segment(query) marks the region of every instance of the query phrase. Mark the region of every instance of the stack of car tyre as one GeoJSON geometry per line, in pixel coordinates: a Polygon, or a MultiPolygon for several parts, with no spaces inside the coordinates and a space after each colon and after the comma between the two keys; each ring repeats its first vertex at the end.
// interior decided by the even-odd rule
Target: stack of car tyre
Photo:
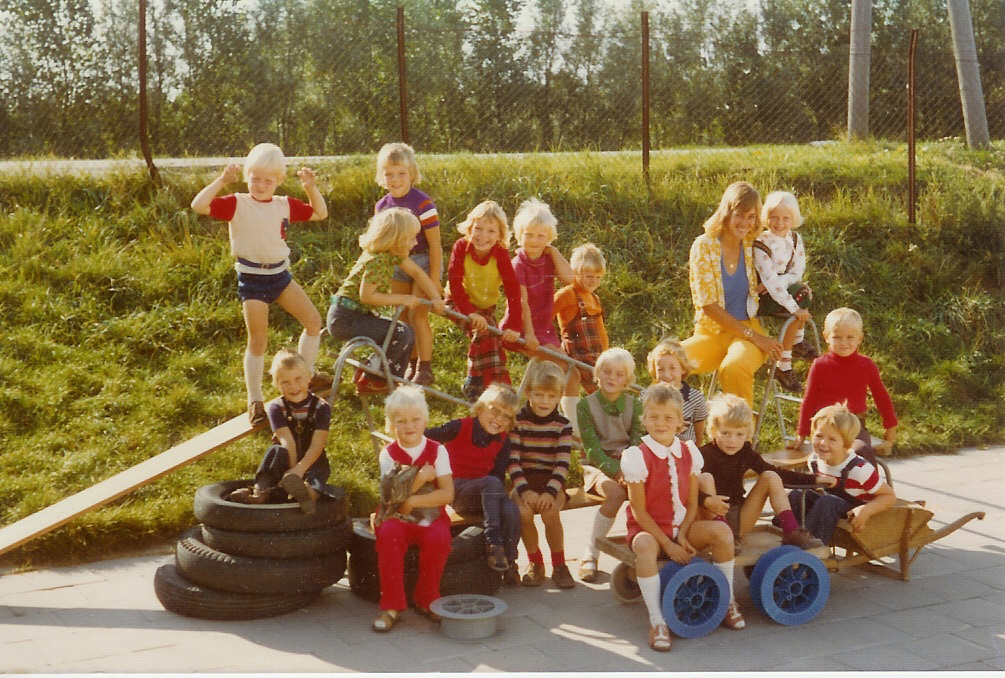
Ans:
{"type": "MultiPolygon", "coordinates": [[[[476,526],[453,526],[451,549],[440,583],[440,592],[442,596],[461,594],[494,595],[501,587],[501,573],[488,568],[483,528],[476,526]]],[[[375,545],[376,541],[369,519],[353,519],[352,532],[349,545],[348,576],[350,590],[357,596],[375,602],[380,602],[380,584],[375,545]]],[[[408,604],[414,605],[412,596],[418,575],[418,548],[413,546],[406,551],[405,568],[405,587],[408,604]]]]}
{"type": "Polygon", "coordinates": [[[190,617],[227,620],[252,619],[279,615],[305,607],[318,598],[323,589],[340,580],[345,573],[352,521],[347,518],[346,497],[318,499],[315,513],[304,514],[297,503],[250,505],[228,501],[229,494],[237,488],[251,486],[252,480],[218,482],[200,488],[195,495],[194,512],[201,525],[184,533],[177,543],[175,563],[164,565],[157,570],[154,580],[155,593],[165,609],[190,617]]]}

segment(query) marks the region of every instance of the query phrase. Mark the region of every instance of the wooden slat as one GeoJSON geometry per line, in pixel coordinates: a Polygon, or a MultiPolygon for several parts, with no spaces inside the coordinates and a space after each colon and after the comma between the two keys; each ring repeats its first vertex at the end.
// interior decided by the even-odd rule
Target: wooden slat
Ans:
{"type": "Polygon", "coordinates": [[[37,512],[0,529],[0,554],[5,553],[31,540],[63,525],[84,513],[104,505],[181,467],[189,464],[264,427],[264,424],[252,429],[246,414],[242,414],[212,429],[37,512]]]}

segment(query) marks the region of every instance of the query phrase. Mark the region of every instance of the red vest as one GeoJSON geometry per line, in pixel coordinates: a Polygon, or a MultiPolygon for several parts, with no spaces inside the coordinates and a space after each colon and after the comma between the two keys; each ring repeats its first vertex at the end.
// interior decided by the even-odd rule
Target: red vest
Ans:
{"type": "MultiPolygon", "coordinates": [[[[645,483],[646,509],[650,516],[666,535],[673,537],[674,527],[679,525],[685,516],[674,516],[673,491],[669,470],[669,463],[672,458],[675,462],[678,482],[677,492],[682,504],[687,507],[690,491],[690,481],[692,461],[689,445],[678,440],[682,453],[679,459],[670,454],[664,459],[659,458],[644,442],[639,445],[648,473],[645,483]]],[[[627,509],[628,544],[636,534],[642,531],[634,517],[630,504],[627,509]]]]}
{"type": "Polygon", "coordinates": [[[496,458],[504,442],[504,436],[496,436],[487,447],[477,447],[472,440],[474,417],[461,418],[461,430],[455,439],[444,444],[447,448],[453,476],[457,478],[466,479],[481,478],[487,476],[494,468],[496,458]]]}
{"type": "MultiPolygon", "coordinates": [[[[417,459],[413,460],[404,450],[397,441],[393,441],[387,445],[387,450],[391,459],[403,465],[412,465],[421,466],[426,465],[435,466],[437,451],[440,444],[436,441],[427,438],[425,447],[417,459]]],[[[449,524],[449,519],[442,506],[437,521],[447,521],[449,524]]]]}

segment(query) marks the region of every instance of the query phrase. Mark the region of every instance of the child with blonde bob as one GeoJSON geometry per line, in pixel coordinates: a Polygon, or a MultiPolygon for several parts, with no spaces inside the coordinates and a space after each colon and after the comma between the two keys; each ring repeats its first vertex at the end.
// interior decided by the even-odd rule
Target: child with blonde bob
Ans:
{"type": "MultiPolygon", "coordinates": [[[[604,323],[603,308],[599,297],[595,292],[601,282],[606,271],[606,261],[601,250],[592,243],[586,243],[573,249],[569,262],[573,273],[573,283],[556,292],[554,302],[554,312],[558,322],[562,348],[568,356],[589,365],[595,365],[598,356],[609,348],[609,340],[604,323]]],[[[596,390],[592,369],[577,367],[582,388],[589,394],[596,390]]],[[[572,415],[577,404],[578,394],[570,394],[563,402],[563,410],[572,415]]],[[[573,421],[574,430],[578,435],[576,416],[569,416],[573,421]]]]}
{"type": "Polygon", "coordinates": [[[831,544],[838,519],[846,518],[855,531],[861,531],[872,517],[894,505],[896,498],[893,489],[882,480],[878,467],[853,450],[853,446],[860,431],[859,418],[844,405],[831,405],[818,411],[811,420],[811,436],[813,451],[808,461],[810,472],[832,479],[834,483],[823,496],[809,490],[792,490],[788,496],[793,506],[805,502],[804,526],[827,545],[831,544]]]}
{"type": "MultiPolygon", "coordinates": [[[[389,192],[375,203],[374,214],[393,207],[402,207],[413,213],[419,221],[421,227],[414,244],[408,257],[423,270],[440,289],[443,261],[439,218],[435,204],[428,195],[415,187],[422,180],[413,148],[406,143],[397,142],[383,145],[377,156],[376,183],[389,192]]],[[[421,304],[406,311],[406,320],[415,333],[415,344],[406,378],[420,385],[431,385],[434,381],[431,364],[433,339],[426,306],[421,304]]],[[[391,282],[391,294],[411,294],[422,298],[426,298],[419,284],[399,267],[396,267],[391,282]]]]}
{"type": "Polygon", "coordinates": [[[467,375],[461,388],[468,401],[475,401],[484,388],[493,382],[512,383],[507,369],[504,343],[516,342],[524,331],[521,287],[510,260],[508,249],[510,236],[506,214],[498,204],[490,200],[479,203],[456,228],[462,235],[453,245],[448,266],[449,301],[461,313],[468,316],[468,331],[472,339],[468,349],[467,375]],[[501,337],[488,332],[489,325],[495,327],[497,308],[500,298],[500,284],[505,292],[507,311],[501,337]]]}
{"type": "Polygon", "coordinates": [[[812,289],[802,281],[806,266],[806,255],[802,239],[796,231],[804,222],[795,195],[782,191],[775,191],[766,196],[761,212],[761,220],[767,227],[753,243],[754,264],[760,281],[758,316],[794,317],[782,339],[782,354],[776,365],[775,379],[788,391],[801,392],[802,384],[792,367],[793,356],[808,360],[817,357],[816,349],[805,341],[803,328],[810,315],[807,309],[812,299],[812,289]]]}
{"type": "Polygon", "coordinates": [[[545,361],[531,361],[525,380],[527,403],[516,415],[516,422],[510,433],[510,457],[508,473],[512,482],[512,496],[520,512],[523,542],[528,554],[529,565],[522,578],[523,586],[539,586],[543,581],[545,570],[534,515],[540,515],[545,529],[545,535],[551,554],[553,583],[560,589],[575,587],[575,583],[565,562],[564,539],[561,512],[566,500],[565,488],[571,460],[572,430],[568,420],[558,412],[557,406],[564,390],[565,374],[557,364],[545,361]]]}
{"type": "Polygon", "coordinates": [[[407,606],[404,576],[404,562],[407,548],[415,543],[419,549],[419,570],[414,592],[415,611],[435,623],[440,617],[429,608],[433,601],[440,597],[439,583],[451,548],[450,520],[443,508],[454,499],[454,487],[448,453],[442,445],[425,437],[424,433],[429,417],[428,408],[422,390],[416,386],[406,385],[397,389],[385,399],[386,430],[396,439],[381,450],[378,461],[382,480],[394,471],[395,465],[420,467],[412,481],[410,496],[398,507],[396,515],[413,516],[409,521],[392,516],[385,519],[376,528],[376,548],[381,594],[379,604],[380,611],[371,624],[372,630],[381,633],[390,631],[397,622],[400,614],[407,606]],[[435,518],[429,518],[427,511],[412,513],[417,509],[438,509],[435,518]],[[428,492],[419,492],[428,482],[434,485],[428,492]]]}
{"type": "Polygon", "coordinates": [[[642,402],[628,392],[635,369],[635,360],[627,350],[615,347],[604,351],[597,359],[593,374],[599,389],[581,400],[577,407],[577,417],[586,459],[583,466],[584,490],[591,490],[603,496],[604,500],[595,516],[591,536],[582,557],[579,572],[580,579],[587,582],[596,581],[599,552],[595,540],[607,536],[621,506],[629,498],[620,465],[623,450],[632,445],[637,445],[642,438],[642,402]]]}
{"type": "Polygon", "coordinates": [[[719,521],[701,519],[698,515],[699,474],[703,464],[702,454],[693,443],[680,441],[676,435],[683,422],[682,412],[683,402],[679,391],[669,384],[659,383],[648,389],[643,397],[643,420],[647,433],[638,444],[626,448],[620,460],[629,499],[626,542],[635,554],[637,579],[650,620],[649,645],[654,651],[665,652],[671,650],[671,638],[662,611],[658,557],[663,554],[678,564],[687,564],[698,551],[710,546],[714,566],[720,570],[729,584],[730,603],[722,624],[734,631],[746,626],[733,594],[734,551],[732,534],[726,525],[719,521]]]}
{"type": "Polygon", "coordinates": [[[876,453],[889,453],[896,440],[898,421],[891,397],[884,384],[877,365],[869,358],[859,353],[858,348],[864,336],[862,316],[854,309],[843,307],[831,311],[825,318],[823,332],[829,351],[813,362],[808,373],[806,391],[801,405],[796,439],[790,443],[790,448],[799,449],[810,431],[811,417],[822,408],[829,405],[843,403],[858,417],[861,427],[853,449],[874,462],[876,453]],[[867,408],[867,396],[870,392],[885,429],[883,442],[873,449],[870,435],[865,426],[867,408]]]}
{"type": "Polygon", "coordinates": [[[289,223],[324,220],[328,214],[326,204],[317,186],[316,174],[309,168],[303,166],[297,173],[309,202],[305,203],[295,198],[274,194],[286,176],[286,160],[281,149],[274,144],[263,143],[256,146],[249,152],[243,167],[248,192],[217,197],[221,190],[238,179],[239,169],[236,164],[228,164],[224,171],[193,198],[191,208],[198,214],[229,222],[229,238],[238,278],[238,296],[241,301],[248,335],[244,359],[244,373],[250,422],[256,427],[267,420],[262,389],[265,356],[268,340],[268,316],[270,303],[276,302],[305,326],[298,343],[298,352],[303,356],[312,375],[320,344],[321,315],[291,274],[286,230],[289,223]]]}
{"type": "Polygon", "coordinates": [[[496,382],[487,387],[471,407],[471,416],[450,421],[438,427],[426,431],[426,436],[443,444],[448,452],[455,490],[452,506],[461,516],[481,519],[485,532],[487,565],[492,569],[503,572],[503,583],[508,586],[520,585],[520,576],[516,563],[521,527],[520,512],[506,491],[504,484],[505,474],[510,458],[510,441],[507,434],[514,424],[519,398],[510,385],[496,382]]]}
{"type": "Polygon", "coordinates": [[[685,380],[692,370],[693,366],[679,340],[675,336],[661,341],[650,351],[647,357],[648,370],[653,382],[669,383],[680,391],[684,402],[683,414],[685,427],[678,435],[682,440],[695,442],[698,446],[704,443],[705,422],[708,416],[706,400],[699,389],[691,387],[685,380]]]}
{"type": "MultiPolygon", "coordinates": [[[[332,338],[345,340],[358,336],[367,336],[381,346],[393,322],[379,313],[392,314],[395,306],[416,307],[421,303],[415,294],[395,294],[390,291],[393,269],[397,266],[414,278],[433,303],[433,311],[443,313],[444,304],[434,283],[408,256],[420,227],[418,219],[406,209],[396,207],[380,212],[371,218],[367,229],[358,239],[362,252],[333,298],[328,313],[328,329],[332,338]]],[[[392,374],[403,376],[412,348],[415,333],[405,323],[395,323],[391,340],[386,351],[392,374]]],[[[381,393],[390,388],[384,379],[370,376],[359,368],[354,379],[359,393],[381,393]]]]}
{"type": "Polygon", "coordinates": [[[700,476],[698,506],[704,516],[710,519],[721,518],[727,522],[737,539],[741,539],[752,530],[766,502],[770,502],[783,532],[782,544],[810,548],[822,545],[809,532],[800,526],[791,508],[783,482],[792,485],[829,484],[828,478],[778,468],[769,463],[753,449],[750,439],[754,426],[754,415],[746,401],[732,394],[719,394],[709,402],[708,428],[712,441],[700,448],[704,461],[703,471],[700,476]],[[749,470],[758,476],[748,494],[744,486],[744,477],[749,470]]]}

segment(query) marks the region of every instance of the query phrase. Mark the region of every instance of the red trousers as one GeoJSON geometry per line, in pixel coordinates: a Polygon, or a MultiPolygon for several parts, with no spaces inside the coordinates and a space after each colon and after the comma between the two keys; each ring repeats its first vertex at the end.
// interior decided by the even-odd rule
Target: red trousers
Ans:
{"type": "Polygon", "coordinates": [[[416,605],[428,609],[432,602],[440,597],[439,586],[441,576],[451,549],[451,535],[448,521],[441,518],[426,527],[389,518],[376,529],[376,547],[381,590],[380,609],[405,610],[407,606],[404,582],[404,562],[407,548],[414,544],[419,546],[419,570],[413,598],[416,605]]]}

